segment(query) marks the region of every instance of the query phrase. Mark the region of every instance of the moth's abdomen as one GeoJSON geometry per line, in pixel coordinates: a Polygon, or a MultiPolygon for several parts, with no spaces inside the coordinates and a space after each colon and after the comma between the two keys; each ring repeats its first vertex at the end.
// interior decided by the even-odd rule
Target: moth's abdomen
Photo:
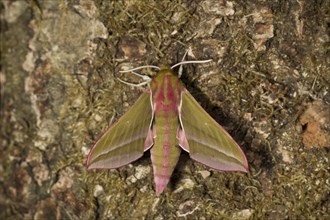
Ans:
{"type": "Polygon", "coordinates": [[[156,187],[156,194],[159,195],[164,189],[167,185],[174,169],[176,165],[180,155],[180,149],[177,144],[176,132],[178,128],[178,118],[174,112],[167,112],[161,111],[155,119],[154,125],[156,130],[156,136],[154,139],[154,145],[151,149],[151,158],[153,166],[154,174],[154,179],[156,187]]]}

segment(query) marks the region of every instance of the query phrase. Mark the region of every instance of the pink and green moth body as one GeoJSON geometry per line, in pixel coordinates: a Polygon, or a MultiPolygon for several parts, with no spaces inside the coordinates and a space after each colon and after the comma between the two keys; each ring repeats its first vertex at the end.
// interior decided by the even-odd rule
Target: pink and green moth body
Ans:
{"type": "Polygon", "coordinates": [[[204,110],[187,90],[177,75],[168,67],[161,67],[157,75],[148,81],[148,89],[122,117],[105,132],[92,148],[87,159],[87,165],[88,169],[111,169],[120,167],[130,163],[141,157],[146,150],[150,149],[157,196],[161,194],[167,185],[178,161],[182,149],[188,153],[192,159],[205,165],[220,171],[233,171],[248,172],[248,164],[245,156],[242,150],[229,134],[213,119],[204,110]]]}

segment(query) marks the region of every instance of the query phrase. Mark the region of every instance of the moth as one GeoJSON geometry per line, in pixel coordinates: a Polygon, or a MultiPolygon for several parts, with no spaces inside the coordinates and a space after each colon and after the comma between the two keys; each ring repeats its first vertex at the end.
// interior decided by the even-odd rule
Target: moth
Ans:
{"type": "MultiPolygon", "coordinates": [[[[145,151],[150,149],[157,197],[161,194],[167,185],[180,156],[181,150],[188,152],[190,157],[194,160],[214,169],[222,171],[233,171],[248,172],[248,166],[247,160],[242,150],[229,134],[203,109],[185,87],[180,79],[181,73],[176,74],[171,70],[177,66],[189,63],[199,63],[211,61],[183,61],[171,67],[165,66],[160,68],[155,66],[143,66],[154,68],[158,70],[157,74],[152,78],[134,72],[137,68],[123,72],[130,72],[141,77],[146,81],[134,86],[140,86],[148,84],[148,89],[138,99],[135,103],[118,121],[108,128],[91,149],[87,159],[87,166],[88,170],[95,169],[112,169],[120,167],[130,163],[141,157],[145,151]]],[[[125,84],[134,85],[129,83],[124,81],[125,84]]]]}

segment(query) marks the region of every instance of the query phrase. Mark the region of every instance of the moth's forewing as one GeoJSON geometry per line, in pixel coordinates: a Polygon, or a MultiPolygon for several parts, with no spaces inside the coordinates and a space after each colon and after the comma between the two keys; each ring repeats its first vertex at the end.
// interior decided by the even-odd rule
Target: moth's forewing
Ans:
{"type": "Polygon", "coordinates": [[[236,171],[247,172],[248,166],[246,158],[242,150],[229,134],[210,116],[206,112],[186,89],[182,93],[182,102],[180,108],[180,120],[182,128],[182,132],[177,134],[182,134],[178,137],[179,141],[179,145],[185,150],[188,151],[191,158],[212,168],[223,171],[236,171]]]}
{"type": "Polygon", "coordinates": [[[87,165],[88,169],[108,169],[120,167],[132,162],[139,158],[143,155],[146,138],[149,130],[153,115],[150,99],[150,93],[143,93],[140,97],[130,109],[114,124],[105,132],[92,148],[87,159],[87,165]]]}

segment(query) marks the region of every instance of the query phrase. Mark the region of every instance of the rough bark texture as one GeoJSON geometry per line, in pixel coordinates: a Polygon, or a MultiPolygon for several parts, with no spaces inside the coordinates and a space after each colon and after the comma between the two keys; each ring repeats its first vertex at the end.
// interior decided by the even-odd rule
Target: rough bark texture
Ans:
{"type": "Polygon", "coordinates": [[[232,219],[291,219],[330,218],[330,182],[329,161],[330,109],[329,1],[292,0],[288,1],[224,1],[213,0],[197,1],[152,1],[55,0],[9,1],[4,0],[0,3],[1,15],[1,64],[0,81],[1,85],[0,178],[0,219],[172,219],[185,216],[191,219],[227,218],[232,219]],[[151,165],[148,154],[133,164],[116,170],[87,172],[85,166],[86,155],[93,143],[107,126],[125,112],[137,97],[139,90],[120,83],[116,77],[131,81],[138,80],[128,75],[117,75],[120,69],[149,64],[158,65],[178,62],[188,48],[188,60],[213,58],[213,62],[209,64],[186,66],[183,77],[188,89],[211,115],[231,133],[247,155],[250,169],[248,174],[234,173],[220,173],[190,160],[188,155],[183,155],[171,180],[171,184],[159,198],[155,196],[151,165]]]}

